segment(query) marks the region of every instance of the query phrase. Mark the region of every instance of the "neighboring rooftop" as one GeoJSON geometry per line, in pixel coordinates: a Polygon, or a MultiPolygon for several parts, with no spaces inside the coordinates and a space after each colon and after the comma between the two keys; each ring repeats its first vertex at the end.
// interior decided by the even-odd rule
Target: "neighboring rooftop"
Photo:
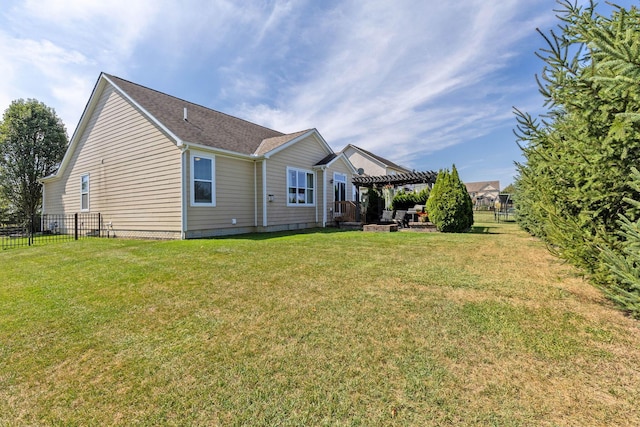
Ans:
{"type": "Polygon", "coordinates": [[[392,168],[397,169],[406,173],[412,172],[412,169],[397,164],[387,159],[377,155],[371,152],[356,146],[352,144],[348,144],[341,152],[343,153],[350,147],[363,153],[375,159],[379,162],[383,164],[384,166],[392,168]]]}
{"type": "Polygon", "coordinates": [[[497,191],[501,190],[500,189],[500,181],[485,181],[481,182],[473,182],[465,183],[466,188],[469,193],[477,193],[483,191],[487,191],[491,189],[491,188],[497,191]]]}

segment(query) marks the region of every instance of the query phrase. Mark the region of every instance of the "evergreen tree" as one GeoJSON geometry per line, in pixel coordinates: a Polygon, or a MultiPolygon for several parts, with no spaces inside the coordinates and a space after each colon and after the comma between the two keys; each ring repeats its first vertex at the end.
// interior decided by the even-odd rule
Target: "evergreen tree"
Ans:
{"type": "Polygon", "coordinates": [[[640,192],[627,182],[632,169],[640,160],[640,39],[640,16],[635,6],[628,10],[615,6],[610,17],[598,14],[592,1],[585,7],[560,0],[560,33],[541,34],[547,45],[537,53],[544,62],[544,68],[537,80],[548,110],[542,118],[533,118],[529,114],[516,110],[518,124],[516,133],[526,161],[517,165],[519,175],[515,184],[518,221],[524,229],[545,240],[552,251],[582,268],[600,283],[607,283],[610,269],[603,253],[619,251],[620,230],[624,223],[619,217],[620,212],[627,212],[629,221],[635,221],[638,209],[627,209],[626,199],[639,200],[640,192]]]}
{"type": "MultiPolygon", "coordinates": [[[[615,250],[607,247],[603,248],[603,257],[614,279],[604,289],[605,293],[636,318],[640,320],[640,220],[634,221],[629,217],[635,217],[637,212],[640,208],[640,200],[626,199],[632,212],[620,216],[619,223],[620,227],[619,236],[622,237],[619,250],[615,250]]],[[[640,193],[640,172],[633,167],[631,186],[640,193]]]]}
{"type": "Polygon", "coordinates": [[[472,201],[464,185],[459,178],[455,165],[454,164],[450,173],[448,169],[439,171],[437,179],[430,193],[426,208],[431,222],[435,225],[438,230],[444,232],[467,232],[473,224],[473,206],[472,201]]]}

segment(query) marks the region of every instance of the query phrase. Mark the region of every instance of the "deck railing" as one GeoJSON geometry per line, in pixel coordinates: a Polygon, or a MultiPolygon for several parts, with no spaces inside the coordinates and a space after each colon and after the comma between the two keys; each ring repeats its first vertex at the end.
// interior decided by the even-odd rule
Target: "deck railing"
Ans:
{"type": "Polygon", "coordinates": [[[333,220],[340,222],[355,222],[359,220],[357,213],[358,208],[356,203],[351,201],[335,201],[334,204],[334,211],[333,220]]]}

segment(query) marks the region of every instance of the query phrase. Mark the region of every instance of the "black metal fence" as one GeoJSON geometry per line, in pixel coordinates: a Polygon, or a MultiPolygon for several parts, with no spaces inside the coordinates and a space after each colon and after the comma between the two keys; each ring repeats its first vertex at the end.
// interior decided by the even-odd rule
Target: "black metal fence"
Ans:
{"type": "Polygon", "coordinates": [[[83,238],[103,236],[107,230],[103,230],[101,214],[97,213],[87,214],[78,213],[74,214],[47,214],[39,215],[13,223],[0,223],[0,247],[4,249],[55,242],[77,240],[83,238]]]}

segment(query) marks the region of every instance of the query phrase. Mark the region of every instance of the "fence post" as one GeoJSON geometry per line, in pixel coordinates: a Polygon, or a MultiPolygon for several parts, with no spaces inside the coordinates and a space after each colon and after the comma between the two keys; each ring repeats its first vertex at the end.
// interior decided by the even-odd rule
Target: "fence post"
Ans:
{"type": "Polygon", "coordinates": [[[74,240],[78,240],[78,213],[75,213],[74,216],[74,240]]]}
{"type": "Polygon", "coordinates": [[[96,237],[102,237],[101,230],[101,213],[98,213],[98,236],[96,237]]]}
{"type": "Polygon", "coordinates": [[[28,246],[31,246],[34,232],[34,226],[35,216],[33,215],[31,215],[29,223],[27,226],[28,236],[28,246]]]}

